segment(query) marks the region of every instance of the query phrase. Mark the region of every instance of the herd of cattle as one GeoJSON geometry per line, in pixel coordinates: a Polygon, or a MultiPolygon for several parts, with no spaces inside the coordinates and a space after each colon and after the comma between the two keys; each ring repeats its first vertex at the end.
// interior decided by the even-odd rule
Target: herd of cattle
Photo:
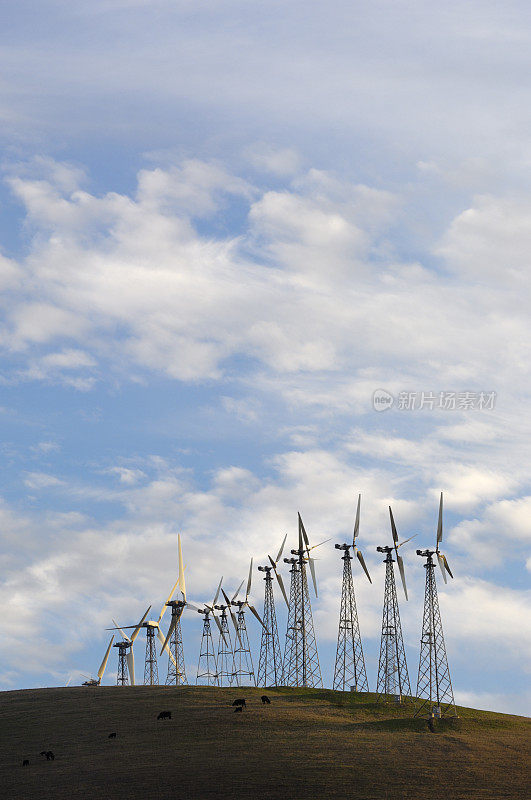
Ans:
{"type": "MultiPolygon", "coordinates": [[[[231,705],[235,707],[234,712],[242,712],[244,707],[247,708],[246,699],[244,698],[236,698],[231,705]]],[[[172,719],[172,711],[160,711],[157,717],[158,720],[172,719]]],[[[47,758],[45,760],[54,760],[56,755],[51,751],[41,751],[40,755],[47,758]]],[[[271,704],[270,698],[265,695],[261,695],[261,701],[262,705],[271,704]]],[[[116,732],[112,732],[108,735],[108,739],[114,739],[118,736],[116,732]]],[[[29,759],[24,759],[21,766],[29,766],[30,762],[29,759]]]]}

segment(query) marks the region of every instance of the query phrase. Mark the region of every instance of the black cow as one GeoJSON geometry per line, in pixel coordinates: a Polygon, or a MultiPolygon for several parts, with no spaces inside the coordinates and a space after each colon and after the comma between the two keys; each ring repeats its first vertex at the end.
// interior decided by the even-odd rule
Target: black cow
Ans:
{"type": "Polygon", "coordinates": [[[262,704],[270,704],[271,702],[268,696],[264,695],[262,697],[261,695],[261,700],[262,704]]]}
{"type": "Polygon", "coordinates": [[[53,752],[51,751],[41,751],[40,754],[41,756],[45,756],[46,758],[46,760],[54,760],[55,757],[53,752]]]}
{"type": "Polygon", "coordinates": [[[234,713],[242,712],[243,710],[243,706],[239,706],[234,709],[234,713]]]}
{"type": "Polygon", "coordinates": [[[113,732],[108,735],[108,737],[109,739],[114,738],[116,738],[116,732],[113,732]]]}
{"type": "Polygon", "coordinates": [[[172,712],[170,711],[161,711],[158,716],[157,720],[167,719],[171,719],[172,717],[172,712]]]}
{"type": "Polygon", "coordinates": [[[238,698],[233,701],[232,706],[238,706],[242,707],[246,706],[246,700],[243,698],[238,698]]]}
{"type": "Polygon", "coordinates": [[[25,766],[29,765],[30,763],[28,759],[24,759],[22,765],[25,766]]]}

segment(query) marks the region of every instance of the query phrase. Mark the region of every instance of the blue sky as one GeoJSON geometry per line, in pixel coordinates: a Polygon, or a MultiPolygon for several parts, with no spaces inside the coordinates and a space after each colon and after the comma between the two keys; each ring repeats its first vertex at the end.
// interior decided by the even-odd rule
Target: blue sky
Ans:
{"type": "MultiPolygon", "coordinates": [[[[455,580],[439,590],[456,700],[481,707],[529,714],[529,620],[529,405],[530,99],[529,95],[530,11],[524,3],[370,2],[284,3],[142,0],[45,1],[12,4],[1,35],[0,128],[3,179],[0,187],[1,399],[0,598],[8,613],[0,649],[0,685],[5,688],[61,684],[98,669],[111,616],[132,624],[150,603],[159,607],[177,576],[177,532],[182,534],[190,597],[207,600],[223,572],[228,589],[240,583],[252,554],[259,563],[288,533],[293,546],[299,509],[311,539],[343,541],[352,528],[357,492],[363,495],[360,542],[374,581],[355,575],[370,685],[375,688],[384,571],[374,548],[389,538],[387,506],[392,503],[399,532],[425,546],[434,541],[438,493],[445,492],[445,543],[455,580]],[[417,393],[497,392],[493,409],[399,409],[399,392],[417,393]],[[396,401],[385,413],[373,410],[373,392],[388,390],[396,401]]],[[[332,684],[341,564],[332,542],[322,548],[318,569],[320,591],[314,609],[325,683],[332,684]]],[[[416,679],[424,571],[412,548],[405,554],[411,600],[401,606],[410,675],[416,679]]],[[[186,660],[194,676],[201,620],[191,612],[184,624],[186,660]]],[[[261,585],[256,572],[255,599],[260,608],[261,585]]],[[[104,680],[115,680],[114,660],[104,680]]]]}

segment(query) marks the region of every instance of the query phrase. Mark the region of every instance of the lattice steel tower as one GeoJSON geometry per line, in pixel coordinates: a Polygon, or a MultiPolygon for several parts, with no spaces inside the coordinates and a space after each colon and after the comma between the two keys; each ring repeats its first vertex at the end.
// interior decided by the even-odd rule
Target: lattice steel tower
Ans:
{"type": "Polygon", "coordinates": [[[435,576],[435,565],[432,557],[436,555],[445,581],[447,572],[453,577],[445,557],[438,548],[442,540],[442,514],[443,498],[441,493],[438,524],[436,550],[417,550],[417,555],[426,558],[426,579],[417,690],[418,705],[415,716],[426,710],[431,714],[457,716],[442,627],[435,576]]]}
{"type": "Polygon", "coordinates": [[[336,544],[335,548],[343,552],[343,574],[339,624],[334,675],[333,688],[340,691],[347,691],[351,689],[362,692],[369,692],[356,604],[352,571],[352,557],[350,553],[350,547],[356,555],[370,582],[372,582],[361,552],[356,545],[356,540],[359,530],[360,500],[359,496],[352,544],[336,544]]]}
{"type": "Polygon", "coordinates": [[[284,660],[284,684],[288,686],[309,687],[323,687],[313,622],[312,612],[306,573],[306,563],[310,566],[316,597],[317,591],[314,562],[308,553],[318,545],[310,547],[308,539],[300,514],[298,518],[299,528],[299,549],[290,551],[295,558],[283,560],[291,566],[290,596],[284,660]]]}
{"type": "Polygon", "coordinates": [[[262,631],[260,649],[257,683],[260,687],[283,686],[283,672],[282,655],[280,647],[273,590],[273,581],[271,573],[274,567],[270,566],[259,566],[257,570],[265,572],[265,591],[263,620],[264,624],[262,631]]]}
{"type": "Polygon", "coordinates": [[[220,620],[220,632],[217,657],[217,672],[218,684],[220,687],[224,685],[232,685],[234,678],[234,661],[232,641],[228,624],[227,611],[228,605],[216,605],[214,608],[221,611],[220,620]]]}
{"type": "Polygon", "coordinates": [[[211,611],[207,608],[198,610],[203,616],[203,627],[196,679],[196,684],[219,685],[217,673],[217,664],[210,624],[210,617],[211,611]]]}
{"type": "Polygon", "coordinates": [[[187,685],[188,681],[186,675],[181,626],[181,619],[184,609],[188,603],[184,600],[179,601],[170,601],[165,604],[171,608],[172,615],[170,628],[171,634],[169,641],[169,649],[168,670],[166,680],[166,685],[187,685]]]}
{"type": "Polygon", "coordinates": [[[378,700],[388,700],[393,699],[401,702],[403,696],[411,696],[411,691],[401,625],[392,555],[394,550],[398,565],[406,599],[408,598],[403,561],[397,549],[415,537],[410,537],[400,544],[391,508],[389,507],[393,546],[377,547],[377,551],[386,554],[385,563],[386,567],[383,612],[380,650],[377,685],[378,700]]]}
{"type": "Polygon", "coordinates": [[[146,650],[144,676],[144,685],[158,685],[158,670],[156,649],[155,640],[155,627],[148,624],[146,627],[146,650]]]}
{"type": "MultiPolygon", "coordinates": [[[[130,682],[129,677],[128,661],[130,661],[130,653],[128,652],[132,646],[132,642],[129,640],[125,640],[116,643],[112,646],[118,648],[118,662],[117,685],[129,685],[130,682]]],[[[134,686],[134,674],[131,681],[134,686]]]]}

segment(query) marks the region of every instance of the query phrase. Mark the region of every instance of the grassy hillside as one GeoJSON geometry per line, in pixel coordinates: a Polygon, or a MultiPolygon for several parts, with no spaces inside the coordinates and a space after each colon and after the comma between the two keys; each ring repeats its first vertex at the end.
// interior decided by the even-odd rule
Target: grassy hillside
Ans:
{"type": "Polygon", "coordinates": [[[11,800],[94,798],[201,800],[207,798],[282,800],[342,798],[447,799],[529,798],[527,766],[529,762],[531,719],[461,708],[459,720],[442,720],[432,734],[425,720],[413,719],[408,710],[375,704],[375,695],[354,695],[322,690],[283,689],[269,692],[271,706],[260,705],[261,689],[240,689],[140,687],[65,688],[15,691],[0,693],[0,758],[2,797],[11,800]],[[247,697],[248,709],[235,715],[230,703],[237,696],[247,697]],[[172,721],[156,721],[159,710],[172,710],[172,721]],[[54,750],[56,759],[48,762],[38,754],[42,750],[54,750]],[[22,767],[22,759],[29,758],[30,766],[22,767]],[[108,733],[116,731],[116,739],[108,739],[108,733]]]}

